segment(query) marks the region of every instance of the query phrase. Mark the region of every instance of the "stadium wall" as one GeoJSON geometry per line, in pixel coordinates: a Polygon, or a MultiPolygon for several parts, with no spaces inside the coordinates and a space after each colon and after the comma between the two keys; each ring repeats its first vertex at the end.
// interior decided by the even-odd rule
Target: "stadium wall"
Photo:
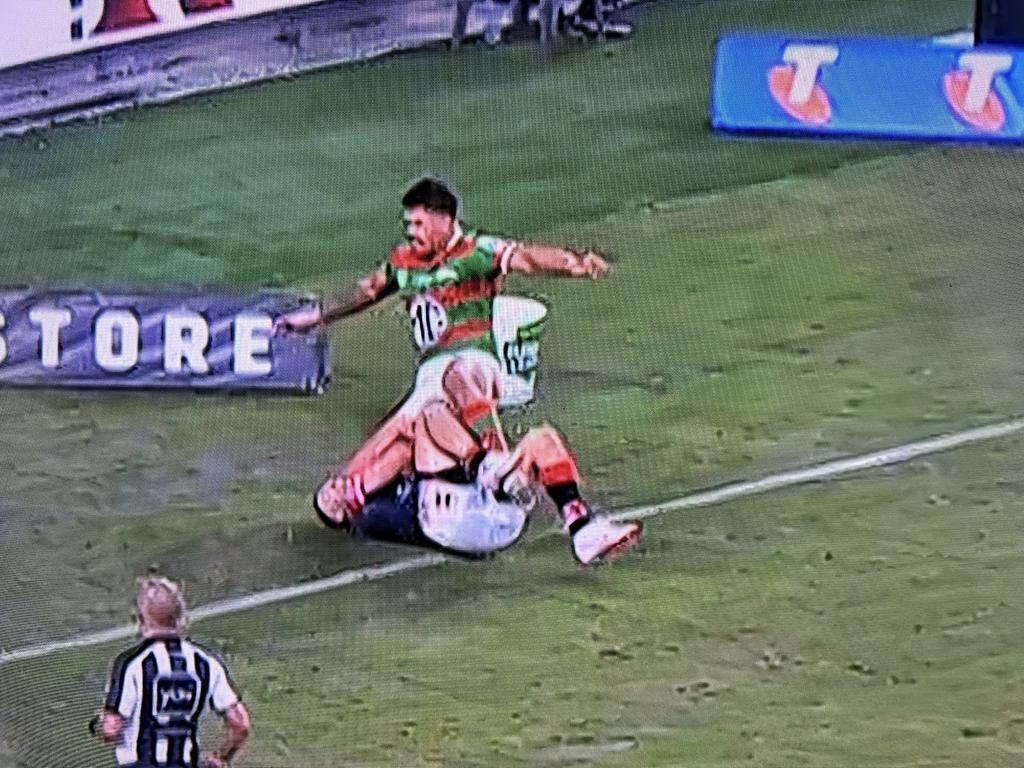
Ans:
{"type": "MultiPolygon", "coordinates": [[[[109,19],[110,0],[72,0],[60,4],[62,16],[53,21],[22,17],[22,24],[34,41],[8,60],[21,62],[6,66],[0,59],[0,135],[8,135],[141,105],[165,102],[181,97],[442,42],[451,39],[455,14],[455,0],[246,0],[249,7],[261,9],[258,15],[246,15],[230,0],[138,0],[118,0],[122,7],[134,8],[135,19],[109,19]],[[191,5],[208,12],[191,16],[182,12],[191,5]],[[170,9],[180,6],[177,19],[170,19],[170,9]],[[160,9],[149,18],[141,18],[149,8],[160,9]],[[91,8],[96,18],[82,19],[91,8]],[[280,10],[266,11],[276,3],[280,10]]],[[[475,5],[469,19],[469,33],[482,31],[486,12],[504,7],[485,0],[475,5]]]]}

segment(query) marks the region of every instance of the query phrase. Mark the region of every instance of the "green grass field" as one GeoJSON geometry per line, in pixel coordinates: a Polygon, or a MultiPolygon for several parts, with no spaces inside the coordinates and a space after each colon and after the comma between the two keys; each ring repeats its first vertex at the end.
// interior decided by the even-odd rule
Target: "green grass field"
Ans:
{"type": "MultiPolygon", "coordinates": [[[[581,460],[590,497],[609,510],[672,498],[690,491],[1020,415],[1024,336],[1018,237],[1024,154],[1008,148],[721,138],[707,132],[707,99],[714,38],[724,30],[762,28],[827,33],[927,35],[963,26],[973,13],[969,0],[822,2],[722,0],[698,4],[663,2],[636,10],[637,35],[620,44],[566,47],[545,60],[529,45],[427,52],[350,66],[0,143],[0,281],[27,284],[345,288],[400,236],[398,198],[420,172],[443,172],[459,186],[471,224],[533,240],[596,247],[615,262],[602,283],[514,279],[509,292],[543,296],[551,305],[537,405],[510,419],[515,427],[551,419],[568,434],[581,460]]],[[[196,624],[193,633],[227,653],[256,721],[244,766],[822,766],[1012,766],[1024,750],[1024,683],[1017,635],[1024,622],[1017,520],[1024,507],[1020,438],[1008,438],[887,469],[650,520],[642,549],[608,569],[580,571],[561,537],[533,533],[525,545],[486,564],[456,564],[196,624]]],[[[414,361],[397,306],[335,328],[335,386],[322,398],[280,398],[6,391],[2,400],[7,440],[0,443],[0,648],[11,649],[125,623],[134,577],[152,566],[183,579],[195,604],[409,556],[409,549],[356,544],[316,526],[307,499],[327,466],[345,456],[408,385],[414,361]]],[[[112,761],[85,733],[115,647],[107,646],[0,666],[0,766],[110,766],[112,761]]]]}

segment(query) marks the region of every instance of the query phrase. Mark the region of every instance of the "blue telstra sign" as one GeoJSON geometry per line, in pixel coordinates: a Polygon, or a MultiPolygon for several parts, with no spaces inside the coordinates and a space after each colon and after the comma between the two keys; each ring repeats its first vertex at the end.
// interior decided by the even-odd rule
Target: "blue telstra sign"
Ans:
{"type": "Polygon", "coordinates": [[[712,125],[717,129],[735,131],[828,134],[912,139],[1024,141],[1024,52],[1006,48],[953,46],[929,40],[867,39],[803,39],[794,37],[735,35],[720,39],[715,60],[711,112],[712,125]]]}

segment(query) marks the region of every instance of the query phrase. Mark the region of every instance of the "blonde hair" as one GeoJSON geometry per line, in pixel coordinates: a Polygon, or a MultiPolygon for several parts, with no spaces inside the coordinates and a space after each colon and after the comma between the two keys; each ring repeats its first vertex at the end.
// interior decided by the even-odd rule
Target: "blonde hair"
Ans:
{"type": "Polygon", "coordinates": [[[181,584],[170,579],[156,576],[148,576],[137,579],[136,605],[139,620],[143,633],[150,630],[179,632],[187,625],[186,606],[181,584]]]}

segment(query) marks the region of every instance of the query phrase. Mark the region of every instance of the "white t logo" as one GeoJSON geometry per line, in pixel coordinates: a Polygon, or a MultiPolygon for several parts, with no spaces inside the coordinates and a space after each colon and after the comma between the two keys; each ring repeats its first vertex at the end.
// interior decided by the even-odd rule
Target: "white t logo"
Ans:
{"type": "Polygon", "coordinates": [[[970,74],[968,88],[963,107],[966,112],[976,114],[982,111],[991,92],[994,80],[997,74],[1008,72],[1012,68],[1013,60],[1009,54],[999,54],[975,52],[966,52],[959,57],[958,62],[959,67],[970,74]]]}
{"type": "Polygon", "coordinates": [[[795,67],[795,72],[788,98],[789,103],[793,105],[802,105],[807,103],[810,99],[817,81],[821,66],[827,64],[833,64],[838,60],[839,48],[833,45],[819,45],[791,44],[786,46],[783,53],[783,61],[795,67]]]}
{"type": "Polygon", "coordinates": [[[44,368],[55,369],[59,367],[60,353],[60,329],[70,324],[73,317],[69,309],[57,307],[33,307],[29,313],[30,322],[40,328],[40,339],[41,361],[44,368]]]}

